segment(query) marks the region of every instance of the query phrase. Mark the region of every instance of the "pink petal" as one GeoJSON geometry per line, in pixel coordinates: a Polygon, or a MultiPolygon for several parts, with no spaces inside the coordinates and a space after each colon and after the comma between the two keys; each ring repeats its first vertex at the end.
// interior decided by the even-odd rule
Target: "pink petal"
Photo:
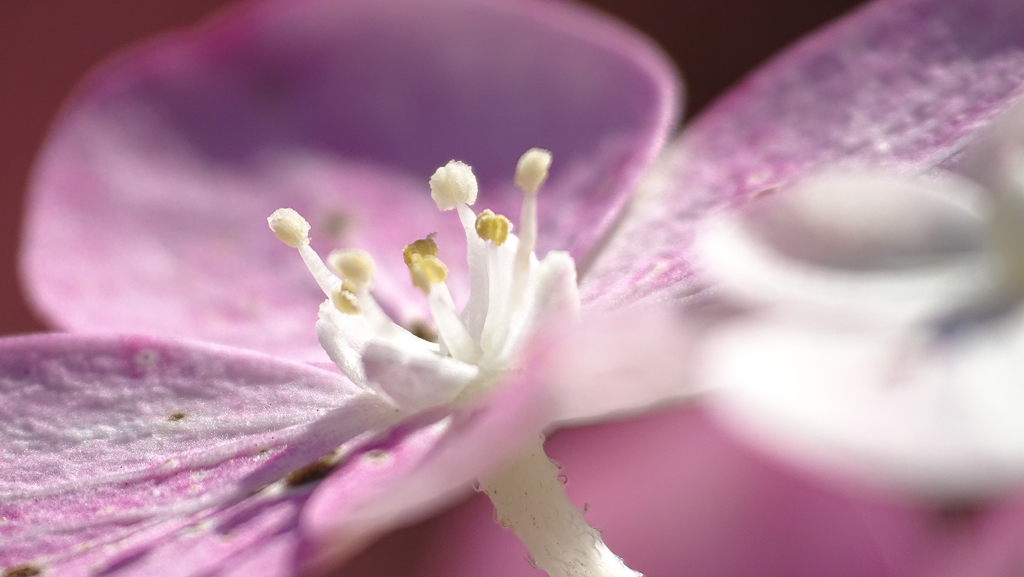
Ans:
{"type": "Polygon", "coordinates": [[[693,123],[648,186],[653,189],[635,208],[618,235],[584,278],[581,290],[585,301],[613,304],[646,296],[664,298],[695,290],[689,254],[694,219],[711,209],[786,184],[810,168],[834,163],[878,165],[908,171],[926,170],[952,161],[976,130],[1024,94],[1024,3],[1001,0],[894,0],[872,4],[796,45],[741,83],[693,123]]]}
{"type": "Polygon", "coordinates": [[[303,527],[318,546],[318,556],[314,561],[320,567],[329,566],[346,558],[367,543],[367,537],[423,517],[468,492],[471,481],[506,461],[554,419],[554,405],[536,370],[549,364],[545,351],[535,351],[522,365],[528,368],[453,414],[424,415],[396,429],[378,444],[365,446],[366,452],[350,466],[326,479],[315,492],[303,518],[303,527]]]}
{"type": "Polygon", "coordinates": [[[33,177],[22,266],[37,306],[59,326],[86,331],[127,330],[206,339],[305,360],[325,360],[312,329],[321,296],[296,256],[266,231],[265,218],[276,208],[289,205],[311,218],[316,249],[353,245],[371,250],[379,261],[378,295],[403,323],[423,317],[425,304],[409,283],[399,253],[405,244],[436,230],[457,293],[464,298],[464,239],[457,218],[435,211],[426,183],[434,169],[454,157],[472,163],[482,184],[481,206],[517,215],[520,195],[510,184],[516,160],[531,145],[554,150],[556,161],[542,198],[541,249],[566,248],[581,257],[607,229],[674,122],[678,87],[666,59],[643,38],[586,9],[556,2],[480,0],[398,0],[388,1],[267,0],[239,6],[197,29],[163,37],[100,67],[81,88],[56,124],[33,177]]]}
{"type": "MultiPolygon", "coordinates": [[[[393,409],[336,374],[300,364],[218,346],[180,343],[146,338],[43,335],[0,340],[0,525],[0,568],[31,562],[71,575],[84,574],[92,568],[141,559],[164,541],[213,533],[221,550],[244,549],[241,534],[276,533],[244,522],[238,531],[224,533],[227,520],[249,509],[251,517],[266,517],[273,508],[282,512],[271,524],[295,527],[294,497],[256,492],[288,476],[287,487],[305,484],[293,474],[344,443],[360,443],[360,435],[384,428],[393,420],[393,409]]],[[[211,560],[199,548],[189,561],[198,565],[211,560]]]]}

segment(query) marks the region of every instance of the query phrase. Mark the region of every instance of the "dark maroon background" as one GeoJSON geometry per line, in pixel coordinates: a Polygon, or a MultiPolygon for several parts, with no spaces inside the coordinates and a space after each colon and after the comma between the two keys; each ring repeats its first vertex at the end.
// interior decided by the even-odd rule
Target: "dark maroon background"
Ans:
{"type": "MultiPolygon", "coordinates": [[[[34,157],[57,110],[77,81],[93,66],[118,49],[157,32],[187,25],[229,3],[223,0],[0,0],[0,221],[0,335],[45,330],[46,325],[29,310],[16,276],[16,257],[24,188],[34,157]]],[[[782,47],[821,24],[863,2],[853,0],[589,0],[592,4],[615,14],[651,35],[669,52],[685,75],[688,93],[686,116],[691,116],[738,79],[782,47]]],[[[429,540],[423,538],[429,531],[444,531],[444,516],[392,534],[350,565],[347,575],[402,575],[429,540]]]]}
{"type": "MultiPolygon", "coordinates": [[[[51,120],[75,83],[92,67],[114,51],[157,32],[188,25],[230,2],[219,0],[0,0],[0,335],[42,330],[47,327],[29,310],[16,277],[16,255],[23,195],[29,170],[51,120]]],[[[861,3],[857,0],[590,0],[592,4],[613,13],[650,34],[670,53],[684,72],[688,87],[687,115],[691,115],[774,52],[820,24],[861,3]]]]}

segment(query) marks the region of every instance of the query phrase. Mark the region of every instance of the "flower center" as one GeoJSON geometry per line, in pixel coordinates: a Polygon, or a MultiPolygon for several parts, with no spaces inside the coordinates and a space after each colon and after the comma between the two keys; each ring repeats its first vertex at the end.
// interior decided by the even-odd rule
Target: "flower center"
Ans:
{"type": "Polygon", "coordinates": [[[287,245],[296,249],[327,298],[320,308],[317,334],[328,355],[351,380],[391,399],[402,410],[411,412],[470,398],[491,385],[501,374],[513,367],[523,345],[538,324],[555,315],[575,315],[579,304],[574,260],[565,252],[552,251],[541,261],[534,253],[537,236],[537,193],[547,176],[551,161],[550,152],[535,148],[522,155],[515,170],[515,184],[524,194],[519,235],[513,234],[510,219],[487,210],[475,214],[471,206],[476,200],[479,186],[470,166],[453,160],[430,177],[430,193],[440,211],[455,210],[466,233],[470,287],[467,305],[459,312],[446,285],[448,267],[440,260],[434,232],[406,246],[402,254],[413,284],[425,294],[438,332],[438,343],[428,342],[391,321],[372,295],[375,262],[366,252],[355,250],[333,251],[325,263],[309,245],[309,224],[294,210],[282,207],[267,219],[272,231],[287,245]]]}

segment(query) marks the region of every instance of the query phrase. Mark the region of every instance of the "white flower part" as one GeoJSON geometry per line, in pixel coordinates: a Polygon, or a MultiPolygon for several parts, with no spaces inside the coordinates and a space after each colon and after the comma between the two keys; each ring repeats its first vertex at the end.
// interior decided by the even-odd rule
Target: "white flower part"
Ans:
{"type": "MultiPolygon", "coordinates": [[[[401,417],[440,406],[456,406],[478,395],[515,368],[525,345],[540,324],[575,319],[580,306],[574,261],[568,253],[554,251],[539,260],[534,253],[537,235],[536,195],[551,162],[550,153],[533,148],[520,160],[515,182],[525,191],[518,238],[506,217],[486,211],[477,216],[469,206],[476,200],[477,184],[469,166],[455,160],[437,171],[430,180],[431,193],[441,211],[455,209],[466,233],[471,292],[466,309],[458,312],[446,285],[448,269],[440,260],[433,233],[408,245],[402,253],[413,283],[425,293],[437,328],[439,343],[429,343],[390,321],[369,293],[374,267],[367,254],[354,252],[336,253],[329,259],[342,278],[331,273],[307,242],[296,248],[327,298],[320,308],[316,331],[325,351],[347,377],[392,403],[401,417]]],[[[632,577],[637,575],[609,550],[566,495],[553,465],[547,459],[539,442],[523,450],[514,461],[482,482],[501,514],[501,524],[513,529],[536,558],[537,566],[555,577],[575,575],[632,577]]]]}
{"type": "Polygon", "coordinates": [[[721,282],[720,290],[739,301],[764,305],[792,303],[820,309],[823,314],[862,314],[882,319],[909,322],[930,319],[992,292],[992,263],[983,255],[985,219],[984,194],[976,185],[952,176],[940,180],[924,181],[871,172],[834,172],[811,176],[792,188],[754,202],[737,214],[724,214],[703,223],[696,247],[700,263],[707,276],[721,282]]]}
{"type": "Polygon", "coordinates": [[[275,234],[277,238],[292,248],[298,248],[309,243],[309,233],[310,227],[309,223],[294,210],[289,208],[282,208],[275,211],[268,219],[268,224],[270,228],[275,234]]]}
{"type": "Polygon", "coordinates": [[[452,160],[443,167],[438,168],[436,172],[431,176],[429,183],[432,197],[440,211],[452,210],[461,204],[470,205],[475,203],[478,192],[478,184],[470,166],[460,161],[452,160]]]}
{"type": "MultiPolygon", "coordinates": [[[[429,343],[389,320],[370,293],[374,266],[369,254],[359,251],[335,251],[328,260],[341,277],[332,273],[308,243],[297,243],[300,255],[327,298],[321,306],[316,327],[319,340],[329,356],[349,379],[391,400],[402,412],[411,413],[469,398],[484,390],[513,366],[537,325],[557,317],[574,318],[580,308],[574,261],[567,253],[554,251],[538,261],[532,249],[536,236],[536,204],[524,199],[524,217],[533,236],[527,247],[512,232],[502,236],[498,243],[480,238],[476,228],[477,216],[468,205],[476,201],[477,183],[469,165],[453,160],[430,177],[431,193],[441,211],[456,207],[467,236],[471,291],[465,311],[458,311],[446,285],[446,267],[437,257],[437,248],[432,235],[408,245],[405,258],[415,282],[425,292],[438,331],[439,343],[429,343]]],[[[296,223],[306,221],[289,209],[281,209],[271,218],[277,223],[283,216],[296,223]]],[[[543,150],[540,161],[546,174],[551,155],[543,150]]],[[[309,238],[307,223],[301,233],[309,238]]],[[[533,150],[523,157],[541,154],[533,150]]],[[[535,197],[536,188],[525,198],[535,197]]]]}
{"type": "Polygon", "coordinates": [[[530,194],[535,194],[547,178],[552,159],[550,151],[538,148],[532,148],[522,155],[516,166],[514,181],[517,187],[525,193],[530,194]]]}
{"type": "Polygon", "coordinates": [[[1003,225],[1005,215],[1024,216],[1013,209],[1024,190],[983,191],[977,184],[952,175],[927,179],[860,171],[820,175],[752,203],[739,212],[710,221],[696,245],[698,262],[717,288],[717,295],[744,311],[715,323],[696,345],[694,378],[716,392],[714,407],[727,423],[755,443],[827,473],[839,472],[939,500],[982,498],[1017,485],[1024,479],[1024,337],[1024,296],[1006,270],[1024,261],[1024,227],[1003,225]]]}
{"type": "Polygon", "coordinates": [[[450,403],[480,375],[478,367],[447,357],[439,357],[436,351],[429,351],[382,341],[373,341],[366,346],[361,357],[367,380],[379,384],[380,388],[398,405],[409,412],[417,412],[425,409],[450,403]]]}

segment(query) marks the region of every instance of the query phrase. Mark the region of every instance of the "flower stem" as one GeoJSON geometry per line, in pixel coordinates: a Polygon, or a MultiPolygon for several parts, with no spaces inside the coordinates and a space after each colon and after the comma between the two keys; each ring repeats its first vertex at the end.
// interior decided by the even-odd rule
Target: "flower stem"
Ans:
{"type": "Polygon", "coordinates": [[[558,477],[558,468],[547,458],[542,446],[542,440],[538,440],[522,450],[514,460],[489,478],[482,480],[481,488],[490,498],[496,508],[498,519],[501,525],[514,531],[530,552],[536,567],[545,571],[552,577],[635,577],[641,574],[630,569],[608,549],[601,539],[600,533],[585,521],[582,512],[569,501],[562,482],[558,477]]]}

